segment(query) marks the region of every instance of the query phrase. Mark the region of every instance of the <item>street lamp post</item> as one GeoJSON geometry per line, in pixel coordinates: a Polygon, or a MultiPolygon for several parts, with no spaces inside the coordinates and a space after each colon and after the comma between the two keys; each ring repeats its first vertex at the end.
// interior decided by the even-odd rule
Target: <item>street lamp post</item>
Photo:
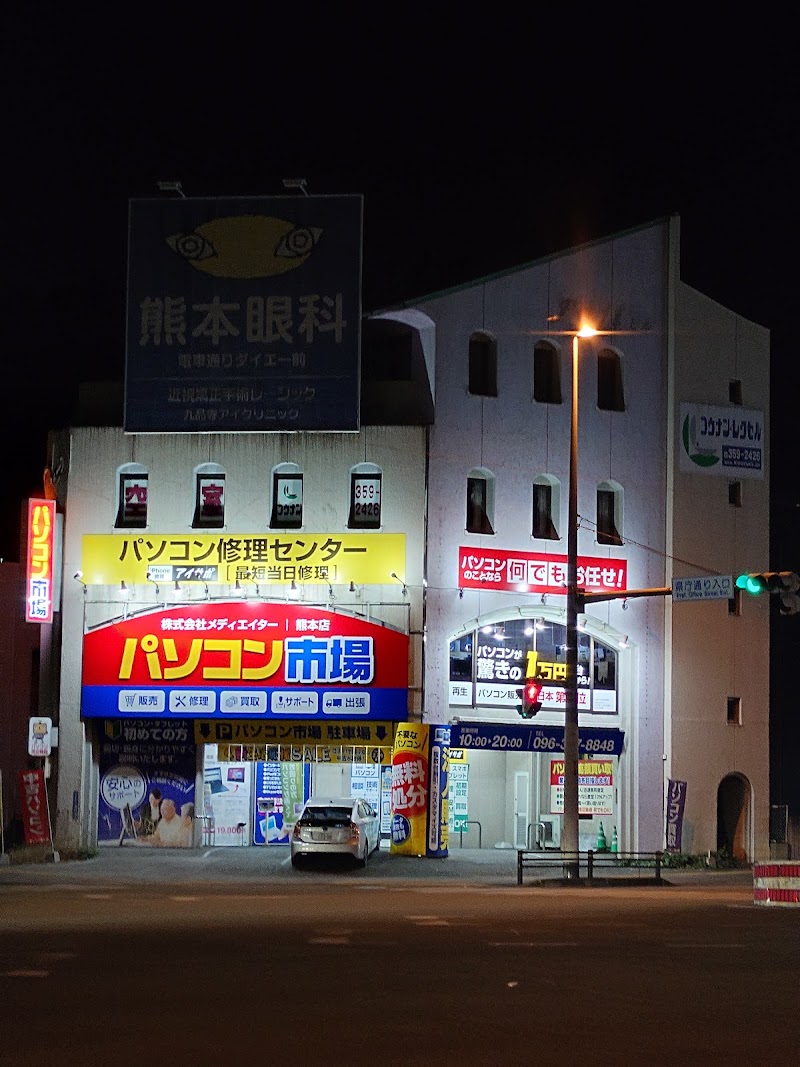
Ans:
{"type": "Polygon", "coordinates": [[[579,337],[593,337],[597,331],[585,325],[572,337],[572,382],[569,475],[567,589],[566,622],[566,674],[564,748],[564,793],[561,850],[572,855],[565,864],[567,878],[579,879],[578,729],[578,632],[577,627],[578,605],[577,568],[578,552],[578,459],[579,337]]]}

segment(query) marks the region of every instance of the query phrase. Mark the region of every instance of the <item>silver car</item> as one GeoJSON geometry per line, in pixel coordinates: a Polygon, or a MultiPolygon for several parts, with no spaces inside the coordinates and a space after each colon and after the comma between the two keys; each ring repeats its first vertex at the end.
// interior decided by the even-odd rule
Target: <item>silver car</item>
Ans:
{"type": "Polygon", "coordinates": [[[303,811],[293,829],[290,842],[291,860],[293,866],[298,868],[304,856],[324,854],[336,854],[351,855],[361,867],[365,866],[369,856],[380,844],[380,827],[378,815],[368,802],[360,798],[349,797],[339,798],[311,797],[306,803],[303,811]]]}

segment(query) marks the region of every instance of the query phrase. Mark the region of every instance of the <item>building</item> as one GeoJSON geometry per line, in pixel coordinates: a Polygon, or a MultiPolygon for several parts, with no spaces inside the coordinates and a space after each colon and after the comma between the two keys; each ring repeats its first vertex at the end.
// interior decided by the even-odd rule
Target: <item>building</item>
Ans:
{"type": "MultiPolygon", "coordinates": [[[[565,574],[572,337],[586,317],[601,334],[580,344],[578,547],[583,582],[594,591],[663,589],[684,578],[686,603],[666,595],[620,598],[586,606],[580,643],[582,849],[616,832],[620,849],[655,850],[669,843],[694,854],[726,847],[742,858],[768,854],[768,606],[764,598],[743,603],[724,577],[767,568],[769,333],[693,290],[679,278],[679,221],[673,217],[370,317],[364,322],[360,430],[356,433],[124,434],[120,426],[76,426],[50,443],[65,472],[57,487],[65,519],[56,836],[62,847],[141,836],[148,781],[178,779],[197,822],[191,841],[207,840],[217,783],[230,794],[251,782],[249,808],[229,803],[227,840],[267,841],[274,800],[266,785],[257,796],[256,777],[283,776],[283,795],[356,787],[366,749],[386,747],[366,726],[362,736],[266,736],[266,725],[300,721],[267,695],[250,706],[223,679],[245,676],[246,641],[234,655],[208,632],[292,617],[291,642],[322,627],[330,639],[374,640],[376,673],[363,721],[452,724],[450,820],[460,843],[485,847],[559,844],[565,621],[565,574]],[[301,567],[302,546],[334,540],[371,557],[362,569],[287,571],[253,558],[225,558],[231,543],[274,537],[285,530],[294,541],[289,566],[301,567]],[[532,668],[544,680],[543,707],[532,723],[519,718],[519,688],[532,668]],[[196,701],[181,739],[152,736],[147,723],[180,720],[178,701],[196,701]],[[131,774],[132,744],[148,747],[148,773],[131,774]],[[177,543],[200,546],[164,564],[177,543]],[[167,678],[192,677],[178,696],[167,678]],[[291,785],[284,763],[299,765],[291,785]]],[[[282,701],[317,680],[289,671],[287,646],[282,701]]],[[[336,724],[330,693],[321,692],[314,713],[336,724]]],[[[263,680],[270,668],[263,648],[248,669],[263,680]]],[[[370,787],[383,803],[389,794],[379,774],[370,787]]]]}

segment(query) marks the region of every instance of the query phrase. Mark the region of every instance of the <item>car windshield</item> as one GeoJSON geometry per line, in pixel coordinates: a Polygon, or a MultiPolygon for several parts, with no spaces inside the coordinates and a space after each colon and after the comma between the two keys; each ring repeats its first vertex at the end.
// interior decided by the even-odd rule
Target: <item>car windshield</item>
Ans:
{"type": "Polygon", "coordinates": [[[338,825],[351,822],[351,807],[329,806],[327,807],[307,807],[300,820],[301,824],[309,826],[338,825]]]}

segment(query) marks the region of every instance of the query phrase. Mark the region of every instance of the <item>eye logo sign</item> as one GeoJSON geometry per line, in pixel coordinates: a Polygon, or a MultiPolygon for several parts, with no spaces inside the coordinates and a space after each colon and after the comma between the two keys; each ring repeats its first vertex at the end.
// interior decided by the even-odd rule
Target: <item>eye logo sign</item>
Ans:
{"type": "Polygon", "coordinates": [[[713,466],[720,462],[719,456],[712,450],[699,448],[696,442],[697,438],[696,419],[694,415],[686,415],[682,429],[682,437],[684,449],[689,459],[699,467],[706,468],[713,466]]]}
{"type": "Polygon", "coordinates": [[[287,272],[305,264],[324,231],[317,227],[296,227],[290,222],[275,217],[256,215],[241,215],[213,219],[198,226],[192,231],[174,234],[166,238],[167,245],[197,270],[216,277],[245,279],[269,277],[287,272]]]}

